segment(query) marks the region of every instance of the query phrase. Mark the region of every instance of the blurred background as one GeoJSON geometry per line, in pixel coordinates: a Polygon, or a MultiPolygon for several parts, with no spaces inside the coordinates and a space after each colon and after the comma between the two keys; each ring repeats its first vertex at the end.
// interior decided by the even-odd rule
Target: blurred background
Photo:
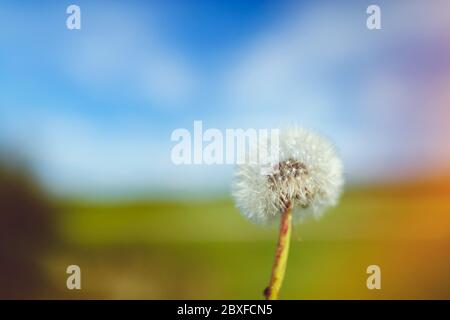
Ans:
{"type": "Polygon", "coordinates": [[[0,298],[79,299],[260,299],[269,279],[277,236],[277,226],[259,227],[245,220],[235,208],[229,193],[233,165],[174,165],[170,159],[172,131],[181,127],[193,132],[193,120],[202,120],[204,128],[274,128],[293,122],[312,128],[334,140],[345,163],[346,188],[339,205],[328,212],[321,221],[309,221],[295,228],[284,286],[280,297],[284,299],[450,299],[450,34],[449,3],[445,1],[222,1],[77,1],[0,1],[0,298]],[[382,290],[366,289],[366,267],[373,264],[381,266],[382,290]],[[74,264],[80,266],[82,291],[66,289],[66,266],[74,264]],[[66,29],[67,8],[71,3],[81,7],[81,30],[66,29]],[[382,30],[368,30],[366,8],[372,4],[380,5],[382,30]]]}

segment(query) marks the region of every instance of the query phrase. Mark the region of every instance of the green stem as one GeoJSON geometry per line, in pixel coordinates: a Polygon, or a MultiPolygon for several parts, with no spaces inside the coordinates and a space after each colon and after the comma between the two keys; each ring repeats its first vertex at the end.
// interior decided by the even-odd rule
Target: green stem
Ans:
{"type": "Polygon", "coordinates": [[[282,284],[285,272],[287,261],[289,249],[290,240],[292,225],[292,210],[290,202],[284,211],[281,216],[280,222],[280,226],[278,242],[270,281],[269,286],[265,289],[264,294],[267,300],[274,300],[278,299],[279,292],[282,284]]]}

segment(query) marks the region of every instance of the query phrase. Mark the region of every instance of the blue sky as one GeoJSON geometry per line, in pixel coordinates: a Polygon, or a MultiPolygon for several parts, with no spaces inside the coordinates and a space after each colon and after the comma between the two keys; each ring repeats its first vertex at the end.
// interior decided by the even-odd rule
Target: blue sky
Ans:
{"type": "Polygon", "coordinates": [[[64,193],[184,193],[188,190],[226,190],[232,173],[231,166],[175,166],[170,162],[171,132],[179,127],[192,130],[193,120],[203,120],[205,127],[225,128],[269,128],[295,122],[319,131],[334,139],[343,156],[348,180],[352,182],[371,181],[416,173],[425,153],[448,160],[448,153],[433,145],[448,123],[435,123],[434,113],[447,114],[439,95],[431,118],[424,108],[436,86],[428,87],[422,82],[445,84],[448,71],[447,47],[442,48],[439,36],[448,36],[449,25],[439,12],[446,11],[438,5],[425,16],[420,14],[424,3],[406,8],[399,2],[393,6],[381,0],[383,30],[369,31],[365,26],[367,1],[334,2],[266,1],[204,1],[73,1],[81,7],[82,29],[69,31],[65,28],[66,7],[73,2],[57,1],[1,1],[0,7],[0,140],[5,150],[19,152],[27,158],[37,174],[51,190],[64,193]],[[411,24],[410,17],[420,24],[411,24]]]}

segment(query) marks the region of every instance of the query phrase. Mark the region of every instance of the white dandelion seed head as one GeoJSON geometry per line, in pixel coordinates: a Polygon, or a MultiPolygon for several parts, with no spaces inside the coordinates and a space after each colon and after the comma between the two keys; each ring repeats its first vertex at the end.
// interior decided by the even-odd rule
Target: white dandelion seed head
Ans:
{"type": "MultiPolygon", "coordinates": [[[[292,206],[294,222],[302,221],[309,216],[319,218],[327,207],[334,206],[338,200],[344,183],[342,162],[333,144],[319,135],[300,127],[294,126],[279,131],[278,141],[279,145],[279,151],[278,160],[274,162],[268,161],[259,161],[255,162],[247,161],[236,168],[232,191],[237,206],[246,217],[257,223],[266,223],[273,220],[282,213],[288,204],[292,206]]],[[[258,152],[264,147],[258,144],[258,152]]]]}

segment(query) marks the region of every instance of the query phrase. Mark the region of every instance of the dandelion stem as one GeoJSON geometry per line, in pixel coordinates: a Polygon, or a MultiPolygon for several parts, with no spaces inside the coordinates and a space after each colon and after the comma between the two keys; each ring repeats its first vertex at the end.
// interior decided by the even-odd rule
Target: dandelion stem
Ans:
{"type": "Polygon", "coordinates": [[[292,225],[292,208],[289,202],[281,216],[280,222],[280,226],[278,242],[270,281],[269,286],[265,289],[264,294],[267,300],[274,300],[278,299],[279,292],[282,284],[285,272],[287,261],[289,249],[290,240],[292,225]]]}

